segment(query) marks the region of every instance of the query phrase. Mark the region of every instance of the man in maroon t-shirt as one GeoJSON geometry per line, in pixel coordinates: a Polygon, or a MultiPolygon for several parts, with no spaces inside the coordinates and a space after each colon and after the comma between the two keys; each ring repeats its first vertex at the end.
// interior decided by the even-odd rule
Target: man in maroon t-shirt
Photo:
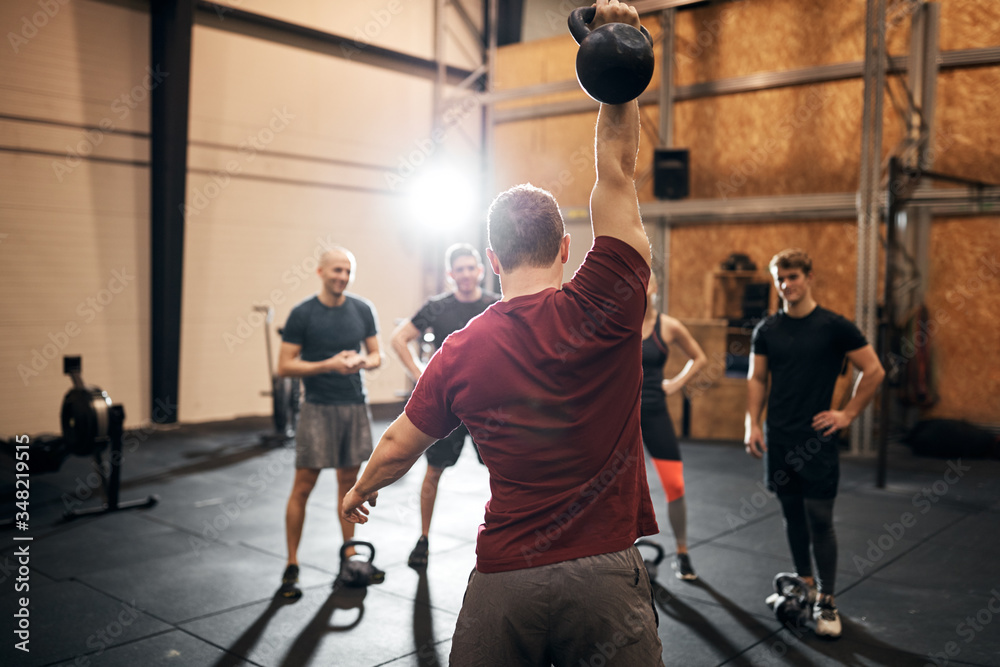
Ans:
{"type": "MultiPolygon", "coordinates": [[[[590,664],[599,655],[603,664],[663,665],[649,580],[633,541],[658,532],[645,474],[639,422],[641,378],[641,331],[649,274],[649,244],[640,219],[634,182],[634,170],[639,138],[638,106],[634,103],[601,106],[596,133],[597,180],[590,201],[595,243],[570,283],[562,284],[563,264],[568,260],[570,239],[553,195],[530,185],[517,186],[497,196],[488,214],[489,262],[500,277],[503,299],[446,340],[431,360],[400,417],[388,427],[359,481],[342,502],[344,519],[364,523],[380,489],[401,478],[431,444],[465,423],[490,473],[491,494],[477,540],[477,566],[472,572],[452,643],[451,665],[590,664]]],[[[613,0],[599,0],[592,29],[611,21],[639,25],[636,11],[613,0]]]]}

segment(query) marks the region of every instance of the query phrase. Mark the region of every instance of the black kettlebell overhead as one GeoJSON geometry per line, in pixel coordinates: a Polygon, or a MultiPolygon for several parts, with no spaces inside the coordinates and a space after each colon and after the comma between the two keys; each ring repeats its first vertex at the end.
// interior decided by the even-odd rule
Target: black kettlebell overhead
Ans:
{"type": "Polygon", "coordinates": [[[647,87],[652,77],[654,66],[653,43],[649,33],[643,26],[638,29],[623,23],[609,23],[592,31],[588,25],[596,15],[596,7],[576,8],[568,17],[569,30],[580,47],[576,59],[577,78],[585,92],[594,99],[605,104],[622,104],[638,97],[647,87]]]}

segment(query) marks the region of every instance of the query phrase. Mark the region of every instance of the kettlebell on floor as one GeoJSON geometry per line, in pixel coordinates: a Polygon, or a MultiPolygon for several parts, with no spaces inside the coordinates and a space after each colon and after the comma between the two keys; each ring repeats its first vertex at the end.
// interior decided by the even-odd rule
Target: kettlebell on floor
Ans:
{"type": "Polygon", "coordinates": [[[340,551],[340,567],[339,574],[333,583],[334,588],[346,587],[351,588],[362,588],[370,585],[383,583],[385,578],[385,572],[379,569],[373,565],[375,549],[372,543],[361,541],[353,540],[344,543],[340,551]],[[369,551],[367,560],[346,556],[346,550],[352,547],[363,547],[369,551]]]}

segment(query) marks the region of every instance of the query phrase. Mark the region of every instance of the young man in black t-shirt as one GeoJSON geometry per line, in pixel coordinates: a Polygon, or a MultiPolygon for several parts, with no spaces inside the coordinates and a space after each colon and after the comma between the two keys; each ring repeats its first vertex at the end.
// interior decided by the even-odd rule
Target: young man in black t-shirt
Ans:
{"type": "MultiPolygon", "coordinates": [[[[500,299],[500,295],[484,291],[479,286],[485,272],[479,252],[469,244],[454,244],[445,253],[447,275],[455,290],[430,298],[411,319],[401,323],[392,334],[392,346],[414,381],[419,380],[422,369],[414,357],[409,344],[430,329],[433,333],[434,345],[437,349],[450,334],[465,327],[469,320],[480,314],[493,303],[500,299]]],[[[455,464],[464,445],[467,430],[463,424],[445,438],[436,442],[425,453],[428,465],[421,491],[421,513],[422,533],[409,558],[409,566],[414,567],[426,567],[428,554],[428,535],[439,482],[443,470],[455,464]]]]}
{"type": "Polygon", "coordinates": [[[839,451],[835,433],[846,428],[872,399],[885,374],[877,355],[856,326],[845,318],[819,306],[812,296],[812,261],[802,249],[787,249],[772,257],[769,266],[784,309],[760,322],[752,333],[745,443],[747,453],[765,461],[765,483],[780,498],[788,540],[797,574],[813,588],[817,583],[811,563],[814,558],[818,577],[818,594],[814,608],[817,634],[833,637],[841,635],[841,623],[834,600],[837,548],[832,516],[839,478],[839,451]],[[851,400],[842,410],[831,409],[834,387],[845,356],[860,372],[851,400]],[[767,419],[763,432],[759,421],[767,395],[767,419]],[[769,374],[772,386],[767,394],[769,374]]]}

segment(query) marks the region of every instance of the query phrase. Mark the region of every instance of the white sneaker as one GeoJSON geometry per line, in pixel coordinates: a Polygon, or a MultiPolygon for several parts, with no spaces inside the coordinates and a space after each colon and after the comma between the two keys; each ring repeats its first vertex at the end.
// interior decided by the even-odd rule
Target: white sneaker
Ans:
{"type": "Polygon", "coordinates": [[[840,637],[842,630],[841,620],[837,608],[831,598],[827,597],[821,597],[813,607],[814,617],[816,624],[816,634],[832,638],[840,637]]]}

